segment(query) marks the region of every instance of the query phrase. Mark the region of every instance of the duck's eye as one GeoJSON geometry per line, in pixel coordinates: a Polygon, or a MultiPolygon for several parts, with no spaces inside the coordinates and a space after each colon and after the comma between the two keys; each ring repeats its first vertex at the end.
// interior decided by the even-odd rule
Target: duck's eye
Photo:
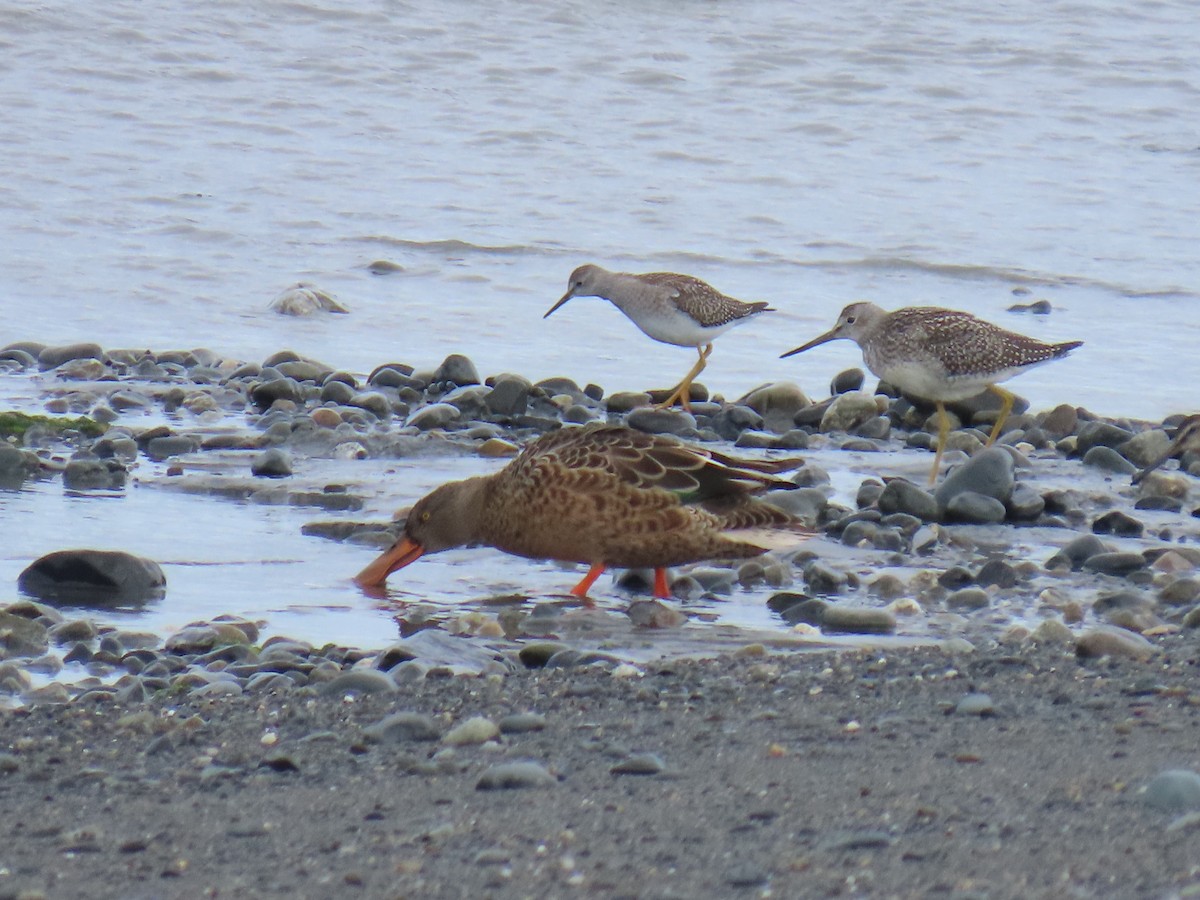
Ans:
{"type": "Polygon", "coordinates": [[[851,315],[846,317],[846,324],[854,324],[856,320],[856,316],[851,315]]]}
{"type": "Polygon", "coordinates": [[[431,516],[430,511],[425,511],[420,515],[420,520],[422,523],[426,523],[430,520],[431,516]]]}

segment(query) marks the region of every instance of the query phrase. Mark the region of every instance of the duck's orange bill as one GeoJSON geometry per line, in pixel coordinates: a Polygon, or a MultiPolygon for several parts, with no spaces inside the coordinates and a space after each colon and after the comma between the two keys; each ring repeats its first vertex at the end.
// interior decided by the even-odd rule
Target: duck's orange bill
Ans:
{"type": "Polygon", "coordinates": [[[382,586],[391,573],[412,563],[424,553],[424,548],[406,535],[373,561],[353,578],[355,583],[364,588],[382,586]]]}

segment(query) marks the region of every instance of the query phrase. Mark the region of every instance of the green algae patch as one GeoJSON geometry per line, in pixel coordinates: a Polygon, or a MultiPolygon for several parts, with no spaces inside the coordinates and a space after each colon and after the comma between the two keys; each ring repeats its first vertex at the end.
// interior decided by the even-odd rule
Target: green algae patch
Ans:
{"type": "Polygon", "coordinates": [[[32,427],[63,436],[80,435],[87,437],[98,437],[107,430],[107,426],[87,417],[75,417],[40,415],[34,415],[12,411],[0,412],[0,440],[12,437],[22,439],[32,427]]]}

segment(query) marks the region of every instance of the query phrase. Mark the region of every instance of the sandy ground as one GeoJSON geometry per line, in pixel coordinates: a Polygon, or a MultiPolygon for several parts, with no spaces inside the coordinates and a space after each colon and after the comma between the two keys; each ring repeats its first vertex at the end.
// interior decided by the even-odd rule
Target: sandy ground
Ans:
{"type": "Polygon", "coordinates": [[[308,688],[277,694],[199,700],[182,694],[132,706],[85,700],[0,713],[0,802],[5,812],[0,860],[0,897],[720,898],[739,897],[1158,898],[1200,895],[1199,817],[1152,808],[1142,794],[1146,784],[1165,769],[1200,769],[1200,644],[1195,632],[1162,638],[1156,659],[1080,661],[1058,649],[998,647],[955,657],[933,648],[847,653],[759,654],[756,648],[710,661],[675,661],[641,668],[537,670],[502,676],[425,678],[388,695],[333,694],[308,688]],[[518,711],[539,713],[545,727],[452,747],[446,732],[478,715],[496,722],[518,711]],[[515,760],[533,760],[552,776],[542,786],[481,791],[488,768],[515,760]],[[401,710],[427,714],[441,735],[425,741],[399,733],[372,736],[369,726],[401,710]],[[987,692],[981,716],[956,707],[971,692],[987,692]],[[622,763],[654,774],[620,774],[622,763]]]}

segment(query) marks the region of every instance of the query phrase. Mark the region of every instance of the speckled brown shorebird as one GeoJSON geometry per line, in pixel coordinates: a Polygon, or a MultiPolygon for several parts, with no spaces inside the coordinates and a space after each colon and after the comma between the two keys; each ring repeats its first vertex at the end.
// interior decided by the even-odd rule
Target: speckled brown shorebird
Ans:
{"type": "Polygon", "coordinates": [[[996,385],[1036,365],[1063,357],[1083,343],[1079,341],[1050,344],[1007,330],[964,312],[935,307],[908,307],[888,312],[868,301],[847,305],[830,331],[782,355],[788,357],[832,340],[849,339],[859,344],[866,366],[877,376],[908,394],[935,402],[939,418],[939,432],[937,449],[929,481],[934,484],[950,427],[944,402],[966,399],[989,389],[1001,397],[1002,405],[987,443],[993,444],[1013,406],[1015,395],[996,385]]]}
{"type": "Polygon", "coordinates": [[[699,360],[659,407],[669,407],[677,402],[690,411],[689,391],[692,383],[705,367],[712,350],[712,341],[726,331],[772,309],[766,302],[744,302],[722,294],[707,283],[691,276],[666,272],[635,274],[612,272],[590,263],[572,271],[566,293],[543,315],[546,319],[574,296],[595,296],[608,300],[624,313],[643,333],[660,342],[697,349],[699,360]]]}
{"type": "Polygon", "coordinates": [[[1172,443],[1164,453],[1134,475],[1132,479],[1132,484],[1137,484],[1151,472],[1159,468],[1169,459],[1191,452],[1200,452],[1200,414],[1195,414],[1187,417],[1180,423],[1175,433],[1172,443]]]}
{"type": "Polygon", "coordinates": [[[792,542],[807,534],[789,514],[753,496],[770,488],[794,488],[794,484],[773,477],[799,465],[799,459],[761,460],[741,459],[619,426],[601,425],[561,429],[534,440],[505,468],[496,473],[441,485],[413,506],[400,539],[354,578],[361,587],[379,587],[390,574],[426,554],[470,544],[485,544],[513,555],[589,564],[589,572],[570,592],[582,598],[607,567],[655,569],[654,596],[670,597],[665,568],[704,559],[757,557],[768,549],[760,541],[787,528],[792,542]]]}

